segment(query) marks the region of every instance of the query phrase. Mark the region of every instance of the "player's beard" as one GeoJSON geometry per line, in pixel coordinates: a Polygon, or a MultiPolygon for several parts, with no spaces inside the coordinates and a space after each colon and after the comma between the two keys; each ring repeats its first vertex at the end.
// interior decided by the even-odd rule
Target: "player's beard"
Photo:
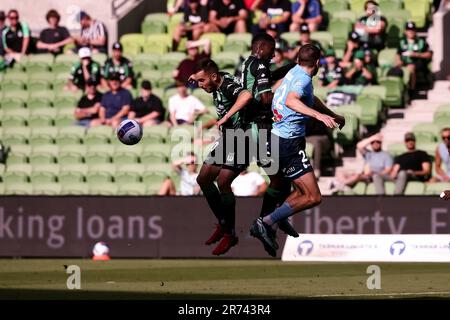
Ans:
{"type": "Polygon", "coordinates": [[[316,76],[319,70],[319,67],[316,65],[312,71],[312,76],[311,74],[312,77],[316,76]]]}

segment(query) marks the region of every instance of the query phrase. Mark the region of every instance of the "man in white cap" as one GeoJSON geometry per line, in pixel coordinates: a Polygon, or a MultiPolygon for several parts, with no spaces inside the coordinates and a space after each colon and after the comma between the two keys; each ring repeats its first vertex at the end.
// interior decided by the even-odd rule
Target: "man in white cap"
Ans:
{"type": "Polygon", "coordinates": [[[91,52],[90,48],[86,47],[81,47],[78,52],[80,59],[80,61],[76,63],[72,66],[68,82],[66,86],[66,89],[74,91],[80,90],[84,91],[86,83],[90,79],[97,85],[99,84],[101,76],[101,68],[100,64],[96,62],[91,59],[91,52]]]}

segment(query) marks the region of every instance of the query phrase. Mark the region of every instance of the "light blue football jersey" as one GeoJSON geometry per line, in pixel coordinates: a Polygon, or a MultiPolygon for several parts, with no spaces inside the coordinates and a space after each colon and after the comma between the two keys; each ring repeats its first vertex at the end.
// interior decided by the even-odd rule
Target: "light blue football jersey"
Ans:
{"type": "Polygon", "coordinates": [[[309,117],[293,110],[286,106],[286,98],[290,92],[295,92],[300,96],[303,103],[309,107],[313,107],[314,101],[314,93],[312,81],[312,78],[301,66],[297,65],[287,73],[278,89],[275,92],[272,104],[272,113],[273,111],[275,121],[272,126],[272,133],[273,133],[283,138],[290,139],[305,136],[305,122],[309,117]]]}

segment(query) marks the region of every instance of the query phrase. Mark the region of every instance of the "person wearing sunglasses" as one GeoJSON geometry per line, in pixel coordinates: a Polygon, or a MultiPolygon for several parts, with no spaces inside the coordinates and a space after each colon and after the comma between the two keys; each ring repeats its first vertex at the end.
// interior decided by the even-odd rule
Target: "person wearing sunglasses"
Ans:
{"type": "Polygon", "coordinates": [[[430,182],[450,182],[450,127],[446,127],[441,130],[441,134],[442,142],[437,146],[435,154],[435,168],[436,176],[432,178],[430,182]],[[443,166],[445,169],[444,171],[443,166]]]}
{"type": "Polygon", "coordinates": [[[5,28],[2,33],[2,44],[6,54],[18,61],[20,60],[21,56],[29,53],[30,45],[30,38],[31,34],[27,23],[19,21],[19,15],[17,10],[12,9],[8,12],[7,16],[9,23],[8,27],[5,28]]]}

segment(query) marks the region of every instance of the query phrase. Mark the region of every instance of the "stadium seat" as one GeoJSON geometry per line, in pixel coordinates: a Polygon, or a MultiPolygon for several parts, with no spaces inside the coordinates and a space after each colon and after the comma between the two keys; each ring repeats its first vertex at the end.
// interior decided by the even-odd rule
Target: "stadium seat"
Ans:
{"type": "Polygon", "coordinates": [[[9,165],[14,164],[23,164],[28,163],[28,155],[20,152],[16,152],[10,151],[8,154],[7,160],[7,164],[9,165]]]}
{"type": "Polygon", "coordinates": [[[350,23],[353,24],[359,17],[360,16],[356,13],[352,11],[348,10],[343,10],[345,11],[341,11],[333,12],[332,15],[332,20],[336,19],[345,20],[350,23]]]}
{"type": "Polygon", "coordinates": [[[61,152],[58,157],[57,160],[58,164],[65,165],[69,164],[73,164],[82,163],[84,158],[83,157],[80,153],[72,152],[61,152]]]}
{"type": "Polygon", "coordinates": [[[12,165],[7,165],[6,170],[6,172],[22,172],[26,174],[28,176],[31,174],[32,170],[32,166],[29,164],[10,164],[12,165]]]}
{"type": "Polygon", "coordinates": [[[404,86],[403,82],[400,78],[392,77],[388,77],[379,80],[380,85],[384,86],[386,89],[386,98],[384,101],[388,107],[404,107],[404,99],[403,94],[404,86]]]}
{"type": "MultiPolygon", "coordinates": [[[[171,175],[173,170],[171,164],[167,163],[154,163],[156,164],[152,164],[147,167],[147,172],[160,173],[169,176],[171,175]]],[[[144,175],[143,178],[143,180],[145,183],[144,179],[144,175]]]]}
{"type": "Polygon", "coordinates": [[[91,173],[90,173],[85,177],[87,182],[90,184],[93,183],[97,184],[104,183],[109,183],[113,181],[113,177],[110,173],[106,172],[93,172],[91,173]]]}
{"type": "Polygon", "coordinates": [[[118,187],[116,184],[112,183],[88,183],[89,187],[89,194],[96,195],[113,196],[118,194],[118,187]]]}
{"type": "Polygon", "coordinates": [[[33,72],[37,72],[50,71],[52,67],[54,59],[54,55],[52,54],[34,54],[36,55],[31,55],[27,56],[27,60],[25,64],[26,69],[28,73],[33,72]]]}
{"type": "Polygon", "coordinates": [[[165,154],[160,152],[150,151],[145,151],[147,152],[143,152],[140,156],[140,162],[143,163],[166,163],[168,160],[168,156],[165,154]]]}
{"type": "Polygon", "coordinates": [[[441,192],[445,190],[450,190],[450,183],[440,182],[436,183],[427,183],[425,187],[425,194],[428,195],[433,195],[435,196],[440,195],[441,192]]]}
{"type": "Polygon", "coordinates": [[[36,195],[49,195],[53,196],[56,195],[60,195],[60,194],[62,190],[62,186],[58,183],[53,183],[34,183],[32,184],[33,194],[36,195]]]}
{"type": "Polygon", "coordinates": [[[362,95],[375,95],[379,97],[384,101],[386,100],[386,96],[387,92],[386,88],[384,86],[376,85],[372,85],[368,86],[365,86],[362,91],[361,94],[362,95]]]}
{"type": "Polygon", "coordinates": [[[395,157],[405,152],[406,152],[406,148],[404,144],[405,143],[395,143],[388,145],[387,149],[388,151],[392,156],[393,157],[395,157]]]}
{"type": "Polygon", "coordinates": [[[148,189],[146,184],[142,183],[121,183],[119,184],[118,195],[136,196],[140,195],[140,196],[149,194],[147,190],[148,189]]]}
{"type": "Polygon", "coordinates": [[[141,32],[144,34],[162,33],[166,33],[167,27],[169,23],[169,16],[165,13],[151,13],[146,15],[141,25],[141,32]]]}
{"type": "Polygon", "coordinates": [[[43,173],[48,173],[58,176],[60,172],[60,166],[53,164],[35,164],[37,165],[32,165],[32,170],[31,175],[43,173]]]}
{"type": "Polygon", "coordinates": [[[11,91],[20,91],[25,90],[25,83],[27,83],[23,81],[18,79],[5,79],[0,83],[0,87],[2,91],[2,92],[11,91]]]}
{"type": "Polygon", "coordinates": [[[226,42],[226,35],[222,33],[204,33],[201,37],[201,39],[209,39],[211,42],[211,52],[213,56],[221,51],[224,46],[226,42]]]}
{"type": "Polygon", "coordinates": [[[31,195],[33,192],[32,185],[29,183],[5,183],[5,194],[10,195],[31,195]]]}
{"type": "Polygon", "coordinates": [[[172,40],[171,35],[165,34],[150,34],[152,35],[148,35],[145,39],[145,43],[143,45],[143,53],[154,53],[163,55],[169,51],[172,45],[172,40]]]}
{"type": "Polygon", "coordinates": [[[351,31],[352,27],[352,23],[345,19],[338,18],[334,18],[330,21],[329,26],[329,31],[331,32],[333,39],[333,48],[336,49],[345,49],[346,44],[349,32],[351,31]]]}
{"type": "MultiPolygon", "coordinates": [[[[217,63],[220,69],[229,68],[235,68],[236,66],[239,62],[240,54],[237,52],[228,51],[224,51],[216,54],[213,56],[213,60],[217,63]]],[[[205,90],[200,90],[203,91],[205,90]]]]}
{"type": "Polygon", "coordinates": [[[388,49],[388,48],[380,51],[378,55],[378,63],[380,67],[385,68],[390,68],[396,64],[396,59],[397,49],[388,49]]]}
{"type": "Polygon", "coordinates": [[[286,41],[287,41],[290,46],[294,46],[297,41],[299,41],[299,33],[297,32],[285,32],[281,34],[280,37],[286,41]]]}
{"type": "Polygon", "coordinates": [[[5,98],[5,97],[1,99],[0,104],[2,110],[13,109],[11,110],[16,110],[16,109],[25,107],[25,99],[23,98],[19,98],[15,97],[11,98],[5,98]]]}
{"type": "Polygon", "coordinates": [[[350,113],[345,115],[346,121],[346,126],[341,130],[337,130],[333,131],[333,135],[336,140],[340,145],[345,146],[353,145],[357,136],[357,129],[359,126],[359,121],[357,117],[352,113],[350,113]]]}
{"type": "Polygon", "coordinates": [[[138,163],[139,161],[139,156],[135,154],[127,152],[116,152],[112,158],[114,163],[117,164],[121,164],[138,163]]]}
{"type": "Polygon", "coordinates": [[[58,175],[58,182],[64,185],[69,184],[77,183],[81,183],[84,182],[84,174],[80,172],[73,171],[71,172],[63,172],[58,175]]]}
{"type": "Polygon", "coordinates": [[[146,70],[142,70],[141,73],[141,78],[144,79],[151,81],[152,85],[157,88],[160,87],[159,83],[161,82],[160,81],[163,76],[161,71],[157,70],[148,69],[146,70]]]}
{"type": "Polygon", "coordinates": [[[401,9],[402,7],[402,2],[404,1],[394,0],[380,0],[378,3],[382,13],[387,12],[389,12],[401,9]]]}
{"type": "Polygon", "coordinates": [[[134,55],[139,53],[142,51],[142,47],[144,47],[146,39],[146,35],[142,34],[133,33],[129,33],[121,36],[120,41],[123,46],[123,53],[126,55],[134,55]]]}
{"type": "Polygon", "coordinates": [[[104,153],[92,152],[87,152],[86,156],[85,157],[85,163],[89,165],[99,164],[103,164],[110,163],[111,161],[111,157],[108,155],[104,153]]]}
{"type": "Polygon", "coordinates": [[[113,131],[112,127],[108,126],[99,126],[97,127],[92,127],[88,129],[85,136],[83,140],[83,143],[87,145],[100,144],[104,143],[108,144],[110,140],[113,136],[113,131]]]}
{"type": "Polygon", "coordinates": [[[339,193],[339,194],[348,195],[365,195],[367,184],[364,182],[358,182],[352,189],[340,192],[339,193]]]}
{"type": "Polygon", "coordinates": [[[66,173],[72,173],[70,172],[78,173],[84,177],[88,173],[89,167],[88,165],[83,163],[84,164],[71,164],[65,165],[60,167],[60,171],[59,176],[60,176],[66,173]]]}
{"type": "Polygon", "coordinates": [[[114,181],[118,184],[135,183],[139,183],[141,179],[141,174],[136,172],[131,172],[133,173],[127,172],[120,171],[122,172],[117,172],[115,176],[114,177],[114,181]]]}
{"type": "Polygon", "coordinates": [[[26,173],[24,172],[20,172],[16,171],[18,172],[7,172],[3,175],[2,180],[5,183],[24,183],[28,182],[28,177],[30,176],[26,173]]]}
{"type": "Polygon", "coordinates": [[[406,21],[405,18],[401,17],[391,17],[388,23],[386,32],[387,36],[387,41],[386,43],[388,48],[397,48],[399,44],[400,39],[403,35],[406,21]]]}
{"type": "Polygon", "coordinates": [[[436,142],[438,141],[439,133],[439,128],[433,123],[418,123],[413,127],[412,131],[415,135],[418,143],[423,143],[436,142]]]}
{"type": "Polygon", "coordinates": [[[13,126],[15,127],[7,128],[2,135],[2,140],[5,144],[10,146],[15,145],[17,145],[26,144],[29,137],[30,137],[31,133],[31,129],[27,127],[19,127],[13,126]]]}
{"type": "Polygon", "coordinates": [[[34,187],[37,184],[43,184],[52,183],[56,182],[56,178],[55,174],[47,172],[34,172],[30,175],[30,179],[31,183],[33,183],[34,187]]]}
{"type": "Polygon", "coordinates": [[[142,179],[143,183],[147,185],[150,184],[156,184],[160,186],[167,177],[170,176],[171,171],[169,174],[161,172],[149,171],[142,173],[142,179]]]}
{"type": "Polygon", "coordinates": [[[89,193],[89,185],[86,183],[61,183],[62,186],[61,195],[88,195],[89,193]]]}
{"type": "Polygon", "coordinates": [[[415,181],[409,181],[406,186],[404,193],[404,195],[424,195],[425,193],[425,184],[421,182],[415,181]]]}
{"type": "Polygon", "coordinates": [[[362,14],[364,11],[364,5],[366,0],[350,0],[349,3],[350,3],[350,7],[352,11],[358,14],[362,14]]]}
{"type": "Polygon", "coordinates": [[[27,121],[28,126],[32,128],[47,127],[53,126],[53,120],[54,118],[50,115],[38,115],[32,114],[27,121]]]}
{"type": "Polygon", "coordinates": [[[49,108],[53,109],[52,106],[53,103],[51,99],[50,98],[38,97],[29,97],[26,103],[28,109],[40,109],[49,108]]]}
{"type": "Polygon", "coordinates": [[[3,116],[1,120],[1,125],[4,130],[7,128],[9,129],[15,127],[25,126],[26,122],[25,118],[18,116],[3,116]]]}
{"type": "Polygon", "coordinates": [[[153,70],[157,68],[159,62],[160,56],[161,55],[149,53],[140,53],[142,54],[138,54],[133,57],[133,67],[136,72],[140,72],[148,70],[153,70]]]}
{"type": "Polygon", "coordinates": [[[165,54],[160,57],[157,65],[157,69],[160,71],[164,72],[168,71],[172,72],[175,68],[176,69],[179,64],[186,56],[184,53],[178,52],[170,52],[166,54],[165,54]]]}
{"type": "Polygon", "coordinates": [[[333,34],[327,31],[317,31],[311,33],[311,39],[312,39],[319,42],[324,50],[326,50],[331,47],[332,47],[333,43],[333,34]]]}
{"type": "Polygon", "coordinates": [[[335,12],[348,10],[349,9],[349,5],[347,1],[331,0],[327,0],[323,5],[324,10],[330,14],[331,15],[335,12]]]}
{"type": "MultiPolygon", "coordinates": [[[[393,182],[389,181],[385,181],[384,183],[385,191],[385,195],[394,195],[395,185],[393,182]]],[[[375,185],[372,183],[371,183],[367,185],[367,186],[365,194],[368,195],[376,195],[375,185]]]]}
{"type": "Polygon", "coordinates": [[[405,10],[407,10],[411,15],[411,20],[415,23],[417,28],[422,28],[426,26],[429,18],[430,12],[430,5],[431,7],[430,1],[426,0],[404,0],[404,4],[405,10]]]}

